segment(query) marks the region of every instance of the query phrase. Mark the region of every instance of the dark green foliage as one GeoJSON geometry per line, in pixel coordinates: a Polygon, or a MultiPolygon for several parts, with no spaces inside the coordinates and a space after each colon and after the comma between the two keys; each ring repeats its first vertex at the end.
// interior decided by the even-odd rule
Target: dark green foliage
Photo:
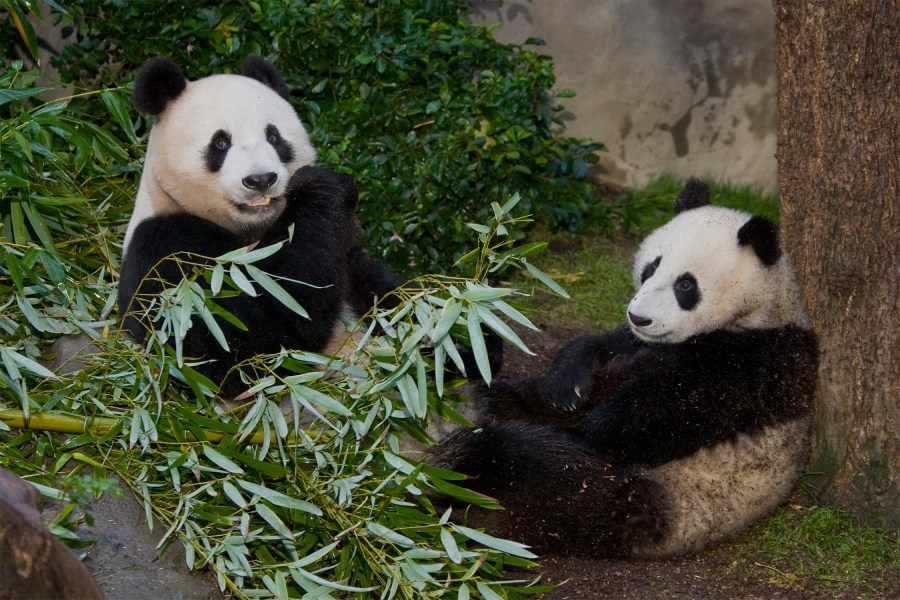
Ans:
{"type": "Polygon", "coordinates": [[[455,0],[325,0],[318,2],[263,0],[256,2],[124,2],[116,0],[83,0],[70,3],[65,21],[78,27],[78,44],[66,48],[58,62],[63,78],[89,90],[124,82],[146,59],[160,54],[174,59],[192,80],[217,72],[236,72],[245,54],[259,54],[277,63],[294,94],[293,101],[312,134],[321,163],[354,176],[361,190],[360,214],[370,244],[398,269],[419,272],[451,265],[469,239],[463,224],[491,218],[490,202],[501,202],[518,190],[522,195],[522,208],[556,227],[578,228],[593,205],[593,189],[585,174],[601,144],[557,137],[562,128],[551,89],[555,82],[552,60],[524,47],[499,45],[487,29],[464,19],[468,3],[455,0]]]}
{"type": "Polygon", "coordinates": [[[36,87],[37,71],[21,71],[22,62],[13,62],[5,73],[0,74],[0,185],[0,243],[16,245],[24,251],[31,244],[38,244],[45,253],[58,254],[64,247],[66,256],[76,256],[80,267],[90,269],[117,263],[118,250],[112,250],[110,223],[128,217],[121,212],[129,203],[133,190],[135,154],[131,152],[138,143],[127,117],[128,100],[118,90],[110,89],[94,95],[103,112],[102,120],[90,118],[69,106],[70,98],[47,101],[41,97],[47,88],[36,87]],[[132,145],[123,142],[119,136],[123,131],[130,132],[132,145]]]}
{"type": "MultiPolygon", "coordinates": [[[[661,176],[640,189],[632,189],[614,200],[610,208],[624,232],[644,235],[665,223],[673,217],[673,202],[685,184],[685,180],[671,176],[661,176]]],[[[773,194],[767,194],[750,186],[737,186],[721,182],[709,181],[711,204],[733,208],[769,218],[777,224],[779,220],[778,198],[773,194]]]]}

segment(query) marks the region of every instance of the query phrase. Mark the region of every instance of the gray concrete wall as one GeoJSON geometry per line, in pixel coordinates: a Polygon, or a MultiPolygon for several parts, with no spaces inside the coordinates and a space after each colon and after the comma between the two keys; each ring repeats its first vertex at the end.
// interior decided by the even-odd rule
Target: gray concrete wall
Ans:
{"type": "Polygon", "coordinates": [[[522,43],[529,37],[541,37],[547,44],[535,50],[555,58],[558,90],[569,88],[578,96],[564,100],[567,135],[591,138],[605,143],[610,150],[602,156],[598,175],[615,183],[640,186],[661,173],[709,177],[773,191],[776,186],[776,84],[774,60],[774,12],[770,0],[532,0],[506,0],[500,7],[494,0],[475,0],[474,22],[501,23],[494,36],[503,43],[522,43]]]}

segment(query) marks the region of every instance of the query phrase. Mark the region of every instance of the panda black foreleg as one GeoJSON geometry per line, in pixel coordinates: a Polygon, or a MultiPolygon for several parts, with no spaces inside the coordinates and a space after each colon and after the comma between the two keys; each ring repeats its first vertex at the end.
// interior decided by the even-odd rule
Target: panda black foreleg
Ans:
{"type": "Polygon", "coordinates": [[[562,347],[544,378],[502,378],[494,380],[491,385],[479,384],[472,386],[471,393],[483,414],[491,418],[539,423],[569,424],[576,421],[585,411],[602,402],[614,388],[619,372],[618,368],[607,368],[611,362],[616,364],[638,350],[640,346],[626,329],[612,333],[579,338],[562,347]]]}
{"type": "Polygon", "coordinates": [[[661,539],[665,532],[665,499],[659,485],[637,473],[611,465],[598,456],[580,449],[562,428],[505,422],[486,424],[481,430],[463,430],[446,439],[434,451],[434,463],[470,476],[467,487],[497,499],[505,511],[469,510],[469,523],[485,527],[490,533],[523,542],[543,553],[573,554],[598,557],[626,557],[634,546],[661,539]]]}
{"type": "Polygon", "coordinates": [[[477,413],[485,420],[499,421],[516,421],[524,423],[551,425],[565,425],[574,423],[577,417],[574,413],[548,409],[548,404],[541,392],[541,380],[536,378],[500,377],[492,381],[489,385],[479,380],[471,379],[467,393],[470,398],[470,403],[477,409],[477,413]]]}
{"type": "Polygon", "coordinates": [[[402,298],[393,292],[407,283],[407,279],[391,270],[384,263],[373,256],[365,249],[360,246],[354,246],[350,251],[348,256],[349,270],[349,278],[348,301],[355,314],[361,316],[369,312],[377,301],[381,307],[390,309],[398,306],[402,298]]]}
{"type": "Polygon", "coordinates": [[[609,392],[599,387],[610,387],[616,378],[614,369],[607,373],[606,368],[610,362],[618,357],[636,352],[641,346],[628,329],[623,327],[615,332],[578,338],[560,349],[545,377],[540,385],[540,390],[547,403],[555,409],[574,413],[590,404],[596,404],[603,401],[609,392]]]}

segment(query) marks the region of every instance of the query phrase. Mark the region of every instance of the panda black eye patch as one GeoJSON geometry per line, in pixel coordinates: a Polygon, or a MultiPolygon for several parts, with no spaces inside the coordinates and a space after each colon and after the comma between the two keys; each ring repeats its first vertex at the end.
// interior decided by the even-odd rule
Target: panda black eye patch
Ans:
{"type": "Polygon", "coordinates": [[[655,260],[651,262],[646,264],[642,271],[640,278],[641,284],[654,275],[661,261],[662,256],[658,256],[655,260]]]}
{"type": "Polygon", "coordinates": [[[226,156],[231,146],[231,138],[229,134],[223,130],[218,130],[213,135],[206,149],[204,157],[207,169],[211,172],[218,172],[222,167],[226,156]]]}
{"type": "Polygon", "coordinates": [[[267,141],[276,151],[282,163],[287,163],[291,161],[294,156],[292,147],[288,141],[283,138],[275,125],[268,124],[265,131],[267,141]]]}
{"type": "Polygon", "coordinates": [[[699,287],[696,279],[691,273],[686,272],[677,279],[673,286],[674,294],[679,305],[684,310],[691,310],[698,304],[701,297],[699,287]]]}

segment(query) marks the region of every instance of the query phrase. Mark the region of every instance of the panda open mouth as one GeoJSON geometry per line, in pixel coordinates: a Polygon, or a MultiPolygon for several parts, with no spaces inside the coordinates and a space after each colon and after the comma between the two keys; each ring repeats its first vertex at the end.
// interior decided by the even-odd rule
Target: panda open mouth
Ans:
{"type": "Polygon", "coordinates": [[[251,199],[247,201],[246,205],[249,207],[260,207],[267,206],[271,203],[271,198],[267,196],[260,196],[251,199]]]}

